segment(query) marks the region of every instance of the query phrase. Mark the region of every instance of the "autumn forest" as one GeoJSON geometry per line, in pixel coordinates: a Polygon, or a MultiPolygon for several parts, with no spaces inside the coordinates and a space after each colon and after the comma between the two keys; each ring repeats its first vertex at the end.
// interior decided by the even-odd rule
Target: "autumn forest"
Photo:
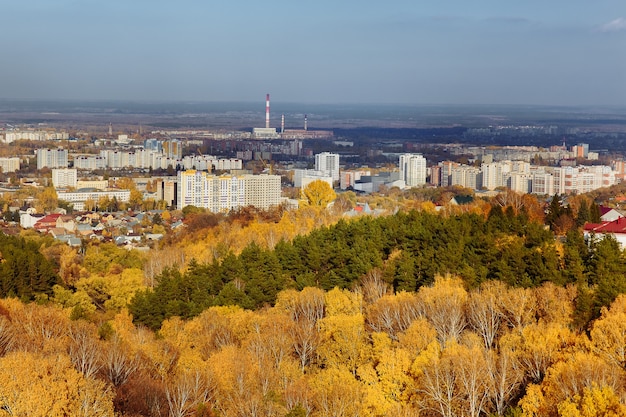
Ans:
{"type": "Polygon", "coordinates": [[[397,206],[383,215],[342,218],[343,206],[355,203],[340,195],[332,210],[313,207],[265,212],[245,210],[225,216],[187,209],[184,230],[170,233],[160,246],[145,254],[108,244],[89,243],[75,249],[30,231],[0,237],[0,416],[64,416],[383,417],[488,417],[593,417],[626,415],[626,264],[619,243],[611,238],[584,240],[581,226],[599,219],[598,207],[592,197],[576,195],[566,203],[555,196],[545,206],[534,197],[507,192],[497,197],[436,211],[432,202],[403,195],[369,202],[375,207],[397,206]]]}

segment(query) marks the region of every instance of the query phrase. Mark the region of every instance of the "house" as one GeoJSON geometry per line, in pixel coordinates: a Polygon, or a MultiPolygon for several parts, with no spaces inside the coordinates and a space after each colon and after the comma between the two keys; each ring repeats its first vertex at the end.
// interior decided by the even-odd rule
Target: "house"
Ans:
{"type": "Polygon", "coordinates": [[[40,219],[33,226],[34,229],[40,232],[44,232],[45,233],[52,229],[57,227],[57,219],[63,215],[59,214],[54,214],[49,214],[40,219]]]}
{"type": "Polygon", "coordinates": [[[602,206],[599,207],[600,213],[600,217],[601,221],[606,222],[611,222],[618,219],[618,218],[625,217],[623,213],[620,211],[616,209],[608,207],[602,206]]]}
{"type": "Polygon", "coordinates": [[[76,225],[76,232],[78,236],[88,236],[92,234],[93,233],[93,229],[91,225],[86,223],[83,223],[76,225]]]}
{"type": "Polygon", "coordinates": [[[66,215],[62,215],[57,219],[56,226],[58,228],[62,228],[68,231],[69,232],[73,232],[76,228],[76,222],[72,216],[66,215]]]}
{"type": "Polygon", "coordinates": [[[464,196],[458,195],[454,197],[449,201],[449,204],[454,205],[464,205],[472,203],[474,201],[474,197],[470,195],[464,196]]]}
{"type": "Polygon", "coordinates": [[[20,226],[24,228],[33,228],[36,223],[40,220],[46,216],[43,214],[36,214],[33,210],[29,210],[25,211],[20,211],[20,226]]]}
{"type": "Polygon", "coordinates": [[[621,217],[611,221],[606,221],[599,223],[588,223],[584,225],[584,232],[585,239],[590,239],[593,237],[597,239],[601,239],[605,236],[609,235],[616,239],[622,249],[626,249],[626,217],[621,217]]]}

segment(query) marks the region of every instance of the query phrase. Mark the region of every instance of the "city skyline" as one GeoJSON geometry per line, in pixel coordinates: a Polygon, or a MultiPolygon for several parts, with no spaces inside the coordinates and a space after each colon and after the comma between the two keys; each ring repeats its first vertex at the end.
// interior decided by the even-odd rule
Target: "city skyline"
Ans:
{"type": "Polygon", "coordinates": [[[1,0],[6,35],[0,39],[4,64],[0,70],[0,98],[17,99],[256,101],[269,91],[275,101],[322,103],[626,105],[626,6],[618,0],[530,2],[511,4],[489,0],[476,5],[453,0],[429,4],[397,0],[391,6],[380,3],[347,1],[338,3],[323,0],[306,6],[284,1],[245,4],[190,1],[173,3],[162,1],[104,2],[60,0],[53,2],[34,0],[15,2],[1,0]]]}

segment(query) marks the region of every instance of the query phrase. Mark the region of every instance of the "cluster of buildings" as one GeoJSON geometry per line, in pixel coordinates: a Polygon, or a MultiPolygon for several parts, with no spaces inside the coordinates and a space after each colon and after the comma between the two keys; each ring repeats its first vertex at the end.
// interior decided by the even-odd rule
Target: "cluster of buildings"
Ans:
{"type": "MultiPolygon", "coordinates": [[[[436,165],[428,167],[425,159],[421,154],[407,153],[398,155],[398,171],[382,172],[373,176],[370,170],[360,170],[342,171],[340,177],[340,189],[350,188],[363,192],[377,192],[380,186],[406,188],[428,185],[433,186],[459,186],[476,190],[495,190],[501,188],[508,188],[519,193],[531,193],[540,195],[569,194],[577,194],[586,193],[599,188],[613,186],[620,175],[620,171],[611,166],[601,165],[590,165],[538,166],[523,160],[504,160],[494,161],[492,155],[484,155],[481,164],[469,165],[451,161],[440,162],[436,165]]],[[[588,146],[578,145],[571,151],[582,157],[589,154],[588,146]]],[[[621,170],[626,168],[622,162],[621,170]]]]}
{"type": "MultiPolygon", "coordinates": [[[[150,179],[133,178],[139,190],[143,190],[143,197],[165,202],[168,206],[181,209],[189,205],[207,209],[213,212],[226,212],[248,206],[254,206],[261,209],[268,209],[281,203],[281,177],[277,175],[230,174],[217,176],[201,170],[179,171],[176,177],[156,178],[156,190],[149,192],[145,190],[145,185],[150,179]]],[[[58,199],[72,203],[75,210],[84,210],[88,201],[97,203],[104,198],[122,203],[130,202],[131,191],[127,189],[111,188],[107,180],[78,180],[76,168],[52,169],[52,182],[57,191],[58,199]]]]}
{"type": "Polygon", "coordinates": [[[182,145],[180,141],[175,139],[160,141],[156,139],[149,139],[145,141],[144,147],[129,150],[109,149],[102,150],[96,155],[70,155],[67,149],[60,148],[52,149],[36,149],[37,169],[50,168],[67,168],[70,164],[70,156],[72,156],[73,167],[80,170],[102,170],[107,169],[118,170],[132,168],[157,170],[170,168],[177,169],[222,170],[243,169],[243,162],[240,158],[222,159],[207,155],[194,155],[182,157],[182,145]]]}
{"type": "Polygon", "coordinates": [[[478,167],[461,164],[454,162],[446,161],[431,167],[430,184],[437,186],[452,186],[456,185],[477,190],[493,190],[504,187],[520,193],[531,193],[541,195],[568,194],[576,194],[585,193],[599,188],[611,186],[616,183],[615,171],[609,166],[574,166],[552,167],[536,166],[524,161],[504,161],[483,163],[478,167]]]}
{"type": "Polygon", "coordinates": [[[44,141],[57,140],[69,140],[69,133],[43,130],[26,129],[24,130],[18,130],[6,131],[4,135],[0,135],[0,140],[5,143],[9,144],[18,140],[44,141]]]}
{"type": "MultiPolygon", "coordinates": [[[[163,233],[155,233],[141,226],[147,216],[150,225],[154,216],[161,213],[157,211],[142,213],[103,213],[91,212],[74,216],[60,213],[40,214],[35,213],[30,210],[20,211],[20,225],[24,228],[31,228],[39,232],[49,234],[54,238],[73,247],[80,247],[83,240],[111,241],[119,245],[125,245],[129,247],[148,249],[149,242],[163,239],[163,233]]],[[[174,228],[181,223],[175,219],[169,227],[174,228]]]]}
{"type": "Polygon", "coordinates": [[[335,182],[340,180],[340,154],[325,152],[315,155],[315,165],[314,169],[295,169],[293,178],[295,187],[304,188],[313,181],[320,180],[328,183],[332,188],[335,182]]]}

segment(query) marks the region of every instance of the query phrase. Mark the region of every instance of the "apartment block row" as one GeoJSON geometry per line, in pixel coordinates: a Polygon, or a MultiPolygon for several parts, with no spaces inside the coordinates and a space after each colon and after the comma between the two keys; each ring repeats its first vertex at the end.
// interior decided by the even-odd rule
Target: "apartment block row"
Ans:
{"type": "Polygon", "coordinates": [[[42,141],[57,140],[68,140],[70,135],[66,132],[40,131],[41,130],[25,130],[23,131],[9,131],[5,133],[3,141],[8,144],[20,140],[42,141]]]}
{"type": "MultiPolygon", "coordinates": [[[[212,170],[231,170],[243,168],[243,161],[239,159],[223,159],[208,155],[185,156],[184,158],[172,157],[160,150],[144,149],[137,149],[132,151],[116,150],[101,150],[99,155],[75,155],[73,159],[74,168],[82,170],[117,169],[135,168],[146,169],[164,169],[181,167],[185,169],[212,170]]],[[[49,168],[67,168],[69,163],[67,149],[40,149],[36,151],[38,169],[49,168]]]]}
{"type": "Polygon", "coordinates": [[[616,183],[615,173],[611,167],[599,165],[600,166],[552,167],[534,166],[524,161],[508,161],[484,163],[479,167],[465,165],[449,161],[445,161],[431,168],[431,181],[432,185],[450,186],[457,185],[477,190],[481,189],[492,190],[501,187],[509,188],[520,193],[531,193],[543,195],[585,193],[603,187],[608,187],[616,183]]]}

